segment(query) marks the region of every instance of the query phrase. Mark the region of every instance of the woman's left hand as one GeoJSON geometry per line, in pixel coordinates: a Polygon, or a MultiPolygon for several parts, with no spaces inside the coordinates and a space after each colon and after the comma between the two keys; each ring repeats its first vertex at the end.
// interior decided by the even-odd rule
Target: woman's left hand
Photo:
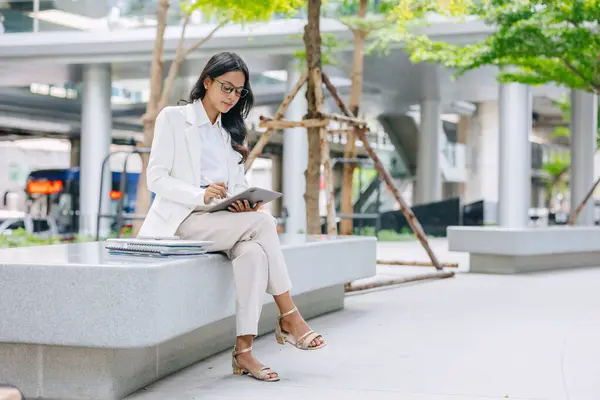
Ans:
{"type": "Polygon", "coordinates": [[[229,211],[234,212],[245,212],[258,211],[261,207],[263,204],[263,202],[256,203],[252,207],[247,200],[238,200],[230,206],[228,207],[229,211]]]}

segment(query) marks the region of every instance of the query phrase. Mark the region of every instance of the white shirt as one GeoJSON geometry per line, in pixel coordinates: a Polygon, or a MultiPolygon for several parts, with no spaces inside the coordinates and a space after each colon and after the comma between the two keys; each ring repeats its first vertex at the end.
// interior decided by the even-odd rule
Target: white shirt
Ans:
{"type": "Polygon", "coordinates": [[[201,125],[199,129],[201,142],[202,143],[200,151],[202,152],[201,161],[201,168],[202,174],[200,180],[200,185],[203,186],[219,181],[228,182],[228,165],[227,161],[228,153],[228,147],[227,132],[222,128],[221,121],[221,116],[220,114],[214,124],[211,124],[202,105],[201,101],[198,101],[193,104],[197,109],[199,115],[204,114],[206,122],[201,125]]]}

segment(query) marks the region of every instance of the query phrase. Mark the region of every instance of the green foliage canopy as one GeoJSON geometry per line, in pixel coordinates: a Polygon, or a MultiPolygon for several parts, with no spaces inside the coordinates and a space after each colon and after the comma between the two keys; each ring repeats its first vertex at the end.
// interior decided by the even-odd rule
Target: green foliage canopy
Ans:
{"type": "Polygon", "coordinates": [[[200,10],[207,18],[215,18],[221,22],[242,23],[267,21],[277,14],[287,16],[293,15],[305,4],[305,0],[254,0],[250,1],[246,0],[212,0],[208,1],[195,1],[190,4],[182,4],[182,10],[186,13],[190,13],[196,10],[200,10]]]}
{"type": "MultiPolygon", "coordinates": [[[[571,103],[569,98],[565,96],[565,98],[558,100],[553,101],[553,105],[559,108],[562,114],[563,120],[567,123],[571,121],[571,103]]],[[[569,126],[560,126],[555,128],[553,135],[555,137],[570,137],[571,134],[569,126]]],[[[597,137],[596,135],[597,148],[600,148],[600,103],[598,103],[597,126],[597,137]]]]}
{"type": "Polygon", "coordinates": [[[390,44],[402,42],[411,47],[406,50],[413,51],[419,50],[419,46],[424,46],[423,40],[429,39],[425,36],[414,33],[420,28],[429,25],[431,16],[445,17],[457,21],[462,21],[466,15],[471,12],[472,4],[473,0],[396,0],[386,11],[386,21],[389,22],[385,29],[381,29],[374,34],[375,49],[386,52],[389,48],[390,44]]]}
{"type": "Polygon", "coordinates": [[[467,71],[488,65],[500,67],[515,67],[501,70],[498,78],[500,82],[517,82],[532,85],[554,83],[570,88],[597,93],[600,88],[600,81],[598,75],[598,64],[600,60],[600,35],[598,31],[598,23],[600,19],[600,5],[598,0],[480,0],[469,5],[466,14],[478,17],[488,25],[497,27],[497,31],[482,41],[465,45],[458,45],[432,40],[424,35],[413,35],[407,38],[407,49],[413,62],[425,61],[439,63],[448,68],[456,69],[456,76],[460,76],[467,71]]]}
{"type": "MultiPolygon", "coordinates": [[[[353,31],[363,32],[368,41],[364,54],[370,54],[376,51],[384,53],[389,49],[390,45],[404,40],[411,36],[409,27],[414,27],[427,23],[427,16],[432,13],[450,16],[463,16],[467,11],[472,0],[368,0],[365,18],[358,16],[361,0],[342,0],[334,2],[328,2],[326,14],[332,12],[334,17],[353,31]]],[[[340,40],[335,34],[322,34],[322,56],[323,65],[335,65],[343,67],[338,58],[339,53],[352,47],[352,42],[340,40]]],[[[294,55],[302,61],[305,57],[304,51],[300,50],[294,55]]]]}

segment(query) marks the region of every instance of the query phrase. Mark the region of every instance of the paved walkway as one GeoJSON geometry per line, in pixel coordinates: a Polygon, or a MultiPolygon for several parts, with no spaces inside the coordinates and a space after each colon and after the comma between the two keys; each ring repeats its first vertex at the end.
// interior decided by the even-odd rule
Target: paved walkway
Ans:
{"type": "MultiPolygon", "coordinates": [[[[514,399],[519,400],[600,400],[600,268],[514,276],[497,276],[459,273],[455,278],[374,290],[347,295],[345,310],[309,321],[314,329],[322,331],[330,345],[320,351],[303,352],[288,346],[278,346],[272,334],[259,338],[255,343],[256,353],[264,363],[276,369],[283,379],[278,383],[264,383],[245,377],[231,376],[230,353],[223,353],[183,370],[131,396],[127,400],[232,399],[303,399],[486,400],[514,399]]],[[[408,254],[413,245],[404,243],[400,245],[381,245],[381,252],[408,254]]],[[[465,256],[446,254],[458,258],[465,256]]]]}

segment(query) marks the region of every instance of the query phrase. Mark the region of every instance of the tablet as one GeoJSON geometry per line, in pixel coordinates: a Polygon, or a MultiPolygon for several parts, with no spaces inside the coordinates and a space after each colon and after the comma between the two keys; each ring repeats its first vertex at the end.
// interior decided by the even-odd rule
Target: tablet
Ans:
{"type": "Polygon", "coordinates": [[[251,187],[234,196],[228,198],[213,206],[206,210],[206,212],[227,211],[230,205],[239,200],[247,200],[251,206],[259,202],[267,203],[276,199],[282,196],[282,193],[256,187],[251,187]]]}

